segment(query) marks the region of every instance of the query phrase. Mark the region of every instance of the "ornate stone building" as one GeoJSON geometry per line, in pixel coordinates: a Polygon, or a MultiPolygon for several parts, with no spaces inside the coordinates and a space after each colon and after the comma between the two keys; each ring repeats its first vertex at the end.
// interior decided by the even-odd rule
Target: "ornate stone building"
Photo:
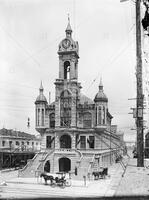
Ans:
{"type": "MultiPolygon", "coordinates": [[[[69,22],[65,31],[67,36],[60,42],[58,49],[59,67],[59,76],[55,83],[55,102],[48,104],[47,100],[43,93],[44,89],[43,90],[42,82],[39,91],[39,95],[35,101],[36,111],[36,129],[41,135],[41,152],[32,160],[32,170],[27,170],[33,173],[37,170],[43,171],[44,170],[48,172],[53,173],[64,171],[73,173],[76,169],[79,177],[81,177],[88,174],[102,166],[107,166],[111,164],[115,161],[117,153],[123,150],[123,142],[116,133],[116,131],[111,124],[112,116],[109,112],[108,107],[108,97],[104,94],[102,82],[100,82],[99,89],[93,101],[81,93],[81,84],[78,80],[78,71],[79,49],[78,42],[74,41],[72,37],[72,30],[69,22]]],[[[24,169],[21,174],[26,174],[24,169]]]]}

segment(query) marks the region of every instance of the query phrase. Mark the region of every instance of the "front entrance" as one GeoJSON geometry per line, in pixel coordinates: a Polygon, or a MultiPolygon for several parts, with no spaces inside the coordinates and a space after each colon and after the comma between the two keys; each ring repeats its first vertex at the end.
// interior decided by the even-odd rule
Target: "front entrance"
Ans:
{"type": "Polygon", "coordinates": [[[60,158],[59,161],[59,172],[69,172],[71,169],[71,160],[69,158],[63,157],[64,158],[60,158]]]}
{"type": "Polygon", "coordinates": [[[48,173],[50,173],[50,161],[47,161],[44,166],[44,171],[48,173]]]}

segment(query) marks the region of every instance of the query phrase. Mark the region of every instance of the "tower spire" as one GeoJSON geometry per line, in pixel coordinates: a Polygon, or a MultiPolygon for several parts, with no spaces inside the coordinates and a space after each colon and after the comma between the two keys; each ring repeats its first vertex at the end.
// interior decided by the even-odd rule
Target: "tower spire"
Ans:
{"type": "Polygon", "coordinates": [[[70,23],[70,18],[68,13],[68,23],[67,27],[65,31],[66,33],[66,37],[71,37],[72,31],[72,29],[70,23]]]}
{"type": "Polygon", "coordinates": [[[43,89],[42,81],[41,79],[40,89],[39,87],[40,94],[41,93],[43,93],[44,87],[43,89]]]}
{"type": "Polygon", "coordinates": [[[101,78],[100,76],[100,79],[99,90],[103,90],[103,89],[102,76],[101,78]]]}
{"type": "Polygon", "coordinates": [[[68,23],[70,23],[70,19],[69,14],[68,12],[68,23]]]}

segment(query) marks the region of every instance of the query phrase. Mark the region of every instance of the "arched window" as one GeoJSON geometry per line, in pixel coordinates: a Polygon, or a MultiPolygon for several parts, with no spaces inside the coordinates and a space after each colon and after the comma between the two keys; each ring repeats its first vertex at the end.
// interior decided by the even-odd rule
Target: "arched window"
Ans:
{"type": "Polygon", "coordinates": [[[44,126],[44,109],[42,109],[42,126],[44,126]]]}
{"type": "Polygon", "coordinates": [[[37,126],[41,125],[39,124],[40,122],[39,123],[40,119],[40,109],[38,107],[38,109],[37,113],[38,111],[37,116],[37,126]]]}
{"type": "Polygon", "coordinates": [[[65,61],[64,64],[64,79],[70,79],[70,62],[69,61],[65,61]]]}
{"type": "Polygon", "coordinates": [[[148,159],[149,155],[149,134],[148,132],[145,136],[145,155],[148,159]]]}
{"type": "Polygon", "coordinates": [[[69,127],[71,124],[71,94],[66,90],[62,92],[60,102],[60,125],[63,127],[69,127]]]}
{"type": "Polygon", "coordinates": [[[103,124],[105,124],[105,107],[103,105],[103,124]]]}
{"type": "Polygon", "coordinates": [[[71,148],[71,137],[68,135],[62,135],[60,139],[60,148],[71,148]]]}
{"type": "Polygon", "coordinates": [[[89,148],[94,148],[95,144],[95,137],[93,136],[89,136],[88,142],[89,144],[89,148]]]}
{"type": "Polygon", "coordinates": [[[98,124],[101,125],[102,123],[102,110],[100,105],[98,108],[98,124]]]}
{"type": "Polygon", "coordinates": [[[19,146],[21,144],[17,141],[16,140],[16,145],[19,146]]]}
{"type": "Polygon", "coordinates": [[[49,117],[50,119],[50,128],[54,128],[55,126],[55,114],[53,113],[51,113],[49,117]]]}
{"type": "Polygon", "coordinates": [[[84,113],[83,118],[83,124],[84,128],[90,128],[92,125],[92,117],[91,113],[84,113]]]}
{"type": "Polygon", "coordinates": [[[149,133],[147,133],[145,137],[145,147],[149,147],[149,133]]]}
{"type": "Polygon", "coordinates": [[[38,109],[36,109],[36,126],[38,126],[38,109]]]}
{"type": "Polygon", "coordinates": [[[49,160],[45,163],[44,167],[44,171],[48,173],[50,173],[50,161],[49,160]]]}

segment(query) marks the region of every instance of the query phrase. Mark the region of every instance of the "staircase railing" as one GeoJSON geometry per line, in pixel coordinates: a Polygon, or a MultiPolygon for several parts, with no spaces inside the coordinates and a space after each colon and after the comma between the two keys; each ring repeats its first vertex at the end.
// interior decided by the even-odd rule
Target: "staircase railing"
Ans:
{"type": "Polygon", "coordinates": [[[88,177],[90,177],[92,167],[95,159],[95,155],[93,155],[92,160],[90,162],[87,172],[88,177]]]}
{"type": "MultiPolygon", "coordinates": [[[[125,165],[122,160],[121,158],[119,161],[119,162],[121,165],[124,171],[122,175],[123,176],[126,170],[127,164],[125,165]]],[[[114,149],[115,150],[113,151],[116,158],[117,158],[121,155],[120,154],[119,155],[116,148],[116,150],[114,149]]],[[[102,138],[99,139],[101,139],[103,143],[105,143],[106,146],[110,148],[108,149],[112,149],[114,148],[111,148],[111,146],[109,144],[102,140],[102,138]]],[[[123,148],[117,144],[116,144],[119,148],[119,149],[123,150],[125,148],[123,148]]],[[[127,153],[128,158],[130,158],[130,157],[127,153]]],[[[99,136],[95,133],[98,138],[99,136]]],[[[103,137],[106,135],[102,135],[103,137]]],[[[106,139],[108,138],[106,137],[105,137],[106,139]]]]}
{"type": "Polygon", "coordinates": [[[76,161],[78,165],[77,168],[79,168],[81,164],[81,162],[83,158],[83,153],[78,161],[76,161]]]}
{"type": "Polygon", "coordinates": [[[32,159],[29,159],[27,163],[23,168],[18,170],[18,177],[29,167],[30,167],[33,162],[41,152],[42,151],[39,152],[36,154],[35,155],[32,159]]]}
{"type": "Polygon", "coordinates": [[[78,149],[77,149],[74,150],[81,155],[80,156],[81,158],[82,154],[78,149]]]}
{"type": "Polygon", "coordinates": [[[46,152],[46,155],[45,156],[41,158],[40,163],[37,168],[37,171],[41,171],[42,166],[43,168],[43,163],[49,155],[53,153],[55,150],[55,149],[52,150],[48,153],[46,150],[44,153],[46,152]]]}
{"type": "MultiPolygon", "coordinates": [[[[125,148],[123,145],[123,147],[120,145],[119,145],[112,140],[112,141],[111,142],[121,150],[123,150],[124,152],[125,148]]],[[[111,135],[108,131],[108,137],[106,137],[106,134],[102,134],[103,137],[107,139],[109,139],[109,136],[111,140],[112,139],[111,136],[111,135]]],[[[115,137],[113,138],[118,140],[118,138],[113,134],[112,133],[112,137],[115,137]]],[[[110,145],[108,143],[108,145],[110,148],[111,149],[112,149],[110,145]]],[[[126,154],[130,159],[130,157],[126,152],[126,154]]],[[[97,133],[96,135],[98,136],[97,133]]],[[[102,138],[101,139],[102,141],[102,138]]],[[[103,142],[104,142],[104,141],[103,140],[103,142]]]]}

